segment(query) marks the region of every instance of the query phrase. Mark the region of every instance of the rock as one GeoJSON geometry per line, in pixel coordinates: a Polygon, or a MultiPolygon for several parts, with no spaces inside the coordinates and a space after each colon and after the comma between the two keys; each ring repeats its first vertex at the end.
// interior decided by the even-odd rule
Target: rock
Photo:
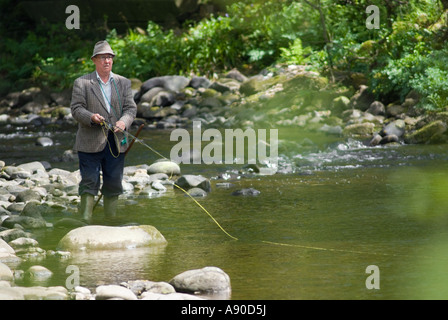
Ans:
{"type": "Polygon", "coordinates": [[[3,254],[4,258],[5,257],[9,255],[15,255],[15,251],[11,245],[7,243],[7,242],[0,238],[0,254],[3,254]]]}
{"type": "Polygon", "coordinates": [[[167,243],[165,238],[163,236],[155,227],[148,225],[142,225],[140,226],[112,227],[108,226],[87,226],[74,229],[67,233],[60,241],[58,245],[58,249],[68,251],[91,250],[128,249],[131,248],[152,246],[153,245],[164,245],[167,243]]]}
{"type": "Polygon", "coordinates": [[[405,132],[405,128],[406,124],[403,120],[399,119],[389,123],[381,130],[380,134],[381,136],[394,135],[398,137],[398,138],[402,137],[405,132]]]}
{"type": "Polygon", "coordinates": [[[137,298],[135,294],[129,289],[122,286],[116,285],[103,285],[96,288],[96,294],[95,299],[98,300],[121,299],[119,300],[137,300],[137,298]]]}
{"type": "Polygon", "coordinates": [[[71,295],[71,299],[74,300],[92,300],[92,295],[91,291],[87,288],[80,286],[76,286],[74,289],[74,290],[71,295]]]}
{"type": "Polygon", "coordinates": [[[46,147],[53,146],[54,143],[52,139],[47,137],[39,137],[36,141],[36,145],[39,146],[46,147]]]}
{"type": "Polygon", "coordinates": [[[350,99],[345,96],[340,96],[333,99],[333,106],[332,110],[333,110],[337,113],[341,113],[346,110],[347,110],[350,102],[350,99]]]}
{"type": "Polygon", "coordinates": [[[175,95],[172,91],[162,90],[155,95],[149,103],[151,107],[155,106],[164,107],[174,104],[175,100],[175,95]]]}
{"type": "Polygon", "coordinates": [[[166,282],[157,282],[146,280],[137,280],[133,281],[130,281],[119,284],[131,290],[136,296],[140,296],[143,292],[148,292],[160,294],[166,294],[175,293],[175,290],[173,286],[166,282]]]}
{"type": "Polygon", "coordinates": [[[379,144],[383,145],[386,144],[397,142],[399,141],[399,137],[393,134],[392,134],[384,136],[380,141],[379,144]]]}
{"type": "Polygon", "coordinates": [[[136,94],[135,98],[138,102],[140,100],[141,96],[151,89],[156,87],[160,87],[170,91],[177,92],[181,91],[183,89],[190,83],[190,79],[186,77],[173,75],[174,76],[167,76],[155,77],[147,80],[143,83],[138,94],[136,94]]]}
{"type": "Polygon", "coordinates": [[[36,247],[39,245],[38,244],[37,240],[30,238],[25,237],[21,237],[9,242],[9,245],[17,252],[19,252],[27,249],[31,247],[36,247]]]}
{"type": "Polygon", "coordinates": [[[243,75],[240,71],[236,69],[232,69],[224,76],[227,78],[229,78],[234,79],[240,82],[244,82],[247,81],[247,77],[243,75]]]}
{"type": "Polygon", "coordinates": [[[447,129],[447,125],[441,120],[436,121],[432,122],[421,128],[417,130],[406,135],[404,138],[407,143],[416,144],[437,142],[437,138],[438,139],[445,133],[447,129]]]}
{"type": "Polygon", "coordinates": [[[16,201],[19,202],[24,202],[26,203],[32,201],[36,201],[40,202],[42,198],[41,194],[38,192],[31,189],[27,189],[29,190],[25,190],[17,194],[16,201]]]}
{"type": "Polygon", "coordinates": [[[14,280],[14,278],[13,274],[11,270],[8,266],[1,262],[0,263],[0,281],[8,281],[10,282],[14,280]]]}
{"type": "Polygon", "coordinates": [[[222,269],[215,267],[205,267],[205,268],[186,271],[176,276],[168,282],[178,291],[190,293],[210,293],[227,291],[231,291],[230,282],[230,278],[222,269]]]}
{"type": "Polygon", "coordinates": [[[205,77],[200,77],[196,76],[192,78],[189,84],[189,86],[195,89],[204,88],[209,88],[212,82],[205,77]]]}
{"type": "Polygon", "coordinates": [[[167,174],[169,176],[176,175],[180,175],[181,171],[179,166],[177,163],[170,161],[161,161],[153,163],[149,166],[147,170],[148,174],[152,174],[161,173],[167,174]]]}
{"type": "Polygon", "coordinates": [[[362,111],[366,111],[374,101],[374,96],[369,92],[369,88],[365,85],[361,85],[360,88],[356,94],[350,99],[349,108],[356,109],[358,109],[362,111]]]}
{"type": "Polygon", "coordinates": [[[88,224],[80,220],[71,218],[62,218],[60,219],[54,223],[54,227],[61,228],[68,228],[72,229],[82,227],[89,225],[88,224]]]}
{"type": "Polygon", "coordinates": [[[0,300],[25,300],[25,297],[21,291],[14,287],[1,287],[0,285],[0,300]]]}
{"type": "Polygon", "coordinates": [[[49,287],[36,286],[32,287],[11,287],[15,290],[22,295],[23,295],[25,300],[67,300],[69,297],[67,289],[61,286],[49,287]]]}
{"type": "Polygon", "coordinates": [[[32,174],[37,173],[35,172],[41,171],[45,172],[46,171],[45,167],[43,163],[38,161],[34,161],[34,162],[25,163],[17,166],[17,168],[22,169],[28,171],[32,174]]]}
{"type": "Polygon", "coordinates": [[[4,220],[2,225],[8,228],[13,228],[17,224],[21,225],[24,229],[35,229],[46,228],[47,226],[46,222],[44,219],[32,218],[34,217],[20,216],[13,215],[8,217],[8,218],[4,220]]]}
{"type": "Polygon", "coordinates": [[[261,192],[253,188],[248,188],[239,190],[233,192],[232,195],[237,196],[258,196],[261,192]]]}
{"type": "Polygon", "coordinates": [[[45,281],[51,278],[53,274],[50,270],[42,266],[36,265],[37,266],[32,266],[27,270],[25,274],[27,278],[33,281],[45,281]]]}
{"type": "Polygon", "coordinates": [[[7,242],[7,243],[21,237],[27,237],[31,236],[26,232],[21,229],[15,228],[6,230],[0,232],[0,238],[7,242]]]}
{"type": "Polygon", "coordinates": [[[186,196],[197,197],[205,197],[207,196],[207,192],[204,190],[200,188],[194,187],[196,188],[192,188],[187,191],[188,192],[188,196],[186,193],[186,196]]]}
{"type": "Polygon", "coordinates": [[[386,111],[384,104],[379,101],[374,101],[369,107],[366,111],[374,115],[385,115],[386,111]]]}
{"type": "Polygon", "coordinates": [[[390,117],[396,117],[406,112],[408,110],[403,105],[399,105],[391,104],[389,105],[388,105],[386,110],[387,112],[387,116],[390,117]]]}
{"type": "Polygon", "coordinates": [[[367,122],[363,122],[365,123],[357,123],[346,126],[343,130],[343,135],[347,137],[356,137],[354,138],[368,137],[373,135],[375,129],[375,125],[373,123],[367,122]]]}
{"type": "Polygon", "coordinates": [[[372,138],[369,143],[370,146],[375,146],[379,145],[383,137],[379,134],[374,134],[372,138]]]}
{"type": "Polygon", "coordinates": [[[211,185],[209,180],[204,177],[200,175],[182,175],[175,183],[176,185],[185,190],[188,190],[196,187],[201,189],[207,192],[211,192],[211,185]]]}

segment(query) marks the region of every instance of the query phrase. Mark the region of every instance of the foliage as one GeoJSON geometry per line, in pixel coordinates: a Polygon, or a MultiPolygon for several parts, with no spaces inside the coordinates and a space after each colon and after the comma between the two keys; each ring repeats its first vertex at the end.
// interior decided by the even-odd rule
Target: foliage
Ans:
{"type": "Polygon", "coordinates": [[[302,46],[302,42],[300,38],[296,38],[293,43],[289,48],[280,48],[281,54],[279,61],[287,64],[291,64],[302,65],[307,64],[310,60],[306,57],[311,53],[312,49],[310,47],[304,48],[302,46]]]}
{"type": "MultiPolygon", "coordinates": [[[[328,71],[336,71],[343,74],[362,73],[368,78],[370,89],[385,103],[403,99],[412,90],[420,93],[422,107],[429,109],[444,108],[448,97],[447,86],[448,65],[446,55],[448,51],[446,24],[442,3],[436,0],[403,0],[399,2],[389,0],[240,0],[228,5],[225,13],[209,16],[199,21],[187,21],[180,30],[165,29],[150,20],[145,30],[137,29],[119,35],[114,29],[105,36],[117,53],[114,71],[128,77],[135,77],[143,80],[155,76],[170,74],[192,74],[212,76],[236,67],[248,75],[278,63],[295,64],[308,64],[324,73],[328,71]],[[380,12],[380,29],[366,29],[367,5],[376,5],[380,12]]],[[[94,33],[71,31],[43,22],[37,26],[25,30],[23,21],[20,28],[12,29],[11,23],[0,23],[1,49],[0,73],[5,80],[0,81],[0,93],[5,92],[5,87],[17,89],[26,82],[62,89],[71,85],[76,77],[93,70],[90,54],[97,37],[92,37],[94,33]]],[[[2,15],[2,19],[16,19],[16,14],[2,15]]]]}

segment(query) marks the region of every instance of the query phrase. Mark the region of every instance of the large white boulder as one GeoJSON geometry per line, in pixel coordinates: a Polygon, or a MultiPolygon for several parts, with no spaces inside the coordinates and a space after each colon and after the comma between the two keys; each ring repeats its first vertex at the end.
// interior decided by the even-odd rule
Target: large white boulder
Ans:
{"type": "Polygon", "coordinates": [[[168,243],[163,235],[154,227],[149,225],[131,226],[117,227],[93,225],[91,226],[86,226],[74,229],[67,233],[59,242],[58,249],[68,251],[91,250],[126,249],[156,245],[162,245],[168,243]]]}

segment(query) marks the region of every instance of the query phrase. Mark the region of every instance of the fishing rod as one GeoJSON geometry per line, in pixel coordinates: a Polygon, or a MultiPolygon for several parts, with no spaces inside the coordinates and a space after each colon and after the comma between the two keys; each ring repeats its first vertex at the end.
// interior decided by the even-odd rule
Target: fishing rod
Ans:
{"type": "MultiPolygon", "coordinates": [[[[126,152],[126,154],[135,142],[139,143],[161,157],[166,160],[171,160],[164,156],[156,150],[150,146],[141,139],[137,137],[143,127],[143,123],[140,127],[139,130],[135,136],[130,133],[105,121],[101,122],[101,126],[109,130],[115,134],[115,129],[119,129],[117,130],[121,132],[126,136],[129,136],[132,140],[131,144],[126,152]]],[[[214,222],[227,236],[234,240],[238,240],[239,239],[229,234],[218,222],[190,193],[175,183],[173,183],[174,186],[183,192],[193,200],[214,222]]],[[[99,202],[99,198],[97,202],[99,202]]]]}

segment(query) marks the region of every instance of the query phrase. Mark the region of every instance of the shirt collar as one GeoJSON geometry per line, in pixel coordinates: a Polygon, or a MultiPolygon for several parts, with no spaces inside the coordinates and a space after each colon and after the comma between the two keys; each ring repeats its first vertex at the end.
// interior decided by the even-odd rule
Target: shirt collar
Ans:
{"type": "Polygon", "coordinates": [[[96,72],[96,76],[99,81],[101,81],[101,83],[106,84],[106,85],[111,82],[111,79],[112,81],[114,75],[112,71],[110,72],[109,81],[108,79],[107,83],[104,83],[101,79],[97,71],[94,72],[96,72]]]}

